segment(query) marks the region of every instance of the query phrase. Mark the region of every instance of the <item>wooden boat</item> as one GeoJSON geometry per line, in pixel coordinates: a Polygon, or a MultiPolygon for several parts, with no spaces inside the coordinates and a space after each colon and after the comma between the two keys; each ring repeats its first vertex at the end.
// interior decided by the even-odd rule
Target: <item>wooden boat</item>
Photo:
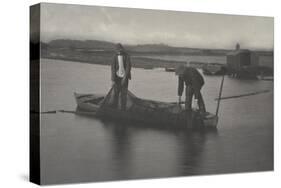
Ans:
{"type": "Polygon", "coordinates": [[[178,104],[174,103],[170,103],[141,99],[135,96],[130,92],[128,92],[127,102],[127,106],[126,110],[122,110],[115,107],[110,106],[107,100],[108,96],[95,94],[82,94],[74,93],[75,98],[77,103],[77,108],[76,113],[79,114],[88,115],[106,119],[118,120],[130,122],[139,122],[146,126],[152,127],[169,128],[216,128],[218,120],[217,116],[210,113],[206,113],[203,118],[199,112],[191,111],[193,112],[188,112],[182,109],[178,104]]]}

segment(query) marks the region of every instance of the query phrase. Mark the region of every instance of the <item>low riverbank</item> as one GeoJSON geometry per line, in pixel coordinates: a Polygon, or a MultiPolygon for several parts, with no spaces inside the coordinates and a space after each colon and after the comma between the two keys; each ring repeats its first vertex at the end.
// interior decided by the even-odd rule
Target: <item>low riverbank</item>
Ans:
{"type": "MultiPolygon", "coordinates": [[[[113,55],[111,54],[98,53],[94,54],[91,57],[89,54],[85,55],[81,54],[72,54],[56,53],[52,53],[44,54],[43,53],[42,58],[50,59],[54,59],[84,63],[94,64],[105,65],[109,65],[112,63],[113,59],[113,55]]],[[[179,65],[182,65],[186,63],[185,61],[175,61],[158,59],[146,57],[135,56],[131,56],[131,58],[132,66],[138,68],[150,69],[157,68],[163,68],[170,67],[174,68],[179,65]]]]}

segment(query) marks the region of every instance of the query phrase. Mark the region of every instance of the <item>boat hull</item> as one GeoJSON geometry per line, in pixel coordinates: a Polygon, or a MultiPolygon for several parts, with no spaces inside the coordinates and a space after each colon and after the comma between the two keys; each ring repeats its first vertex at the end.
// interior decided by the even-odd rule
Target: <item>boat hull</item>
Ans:
{"type": "Polygon", "coordinates": [[[217,116],[210,113],[206,113],[203,118],[198,112],[192,111],[188,111],[181,109],[181,107],[175,104],[171,103],[166,103],[160,102],[141,99],[137,99],[144,105],[132,105],[128,110],[122,110],[105,105],[102,105],[106,95],[84,94],[79,94],[75,93],[74,95],[77,103],[77,108],[76,113],[85,115],[94,116],[103,119],[108,120],[108,119],[112,120],[125,121],[130,123],[133,122],[138,122],[146,126],[164,128],[185,128],[210,128],[215,129],[217,125],[218,120],[217,116]],[[159,106],[159,110],[152,107],[156,105],[159,106]],[[164,106],[165,107],[169,107],[169,110],[165,110],[164,106]]]}

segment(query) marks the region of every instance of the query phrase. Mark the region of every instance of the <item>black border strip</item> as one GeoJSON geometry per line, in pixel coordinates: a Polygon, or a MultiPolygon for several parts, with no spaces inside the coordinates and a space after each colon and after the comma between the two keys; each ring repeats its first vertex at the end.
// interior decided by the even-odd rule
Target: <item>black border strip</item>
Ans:
{"type": "Polygon", "coordinates": [[[34,112],[40,112],[40,14],[40,4],[30,6],[30,47],[29,45],[30,51],[30,110],[30,116],[29,114],[30,122],[30,135],[29,140],[30,138],[30,143],[29,171],[30,175],[29,178],[30,182],[37,184],[41,184],[40,161],[40,113],[31,113],[34,112]]]}

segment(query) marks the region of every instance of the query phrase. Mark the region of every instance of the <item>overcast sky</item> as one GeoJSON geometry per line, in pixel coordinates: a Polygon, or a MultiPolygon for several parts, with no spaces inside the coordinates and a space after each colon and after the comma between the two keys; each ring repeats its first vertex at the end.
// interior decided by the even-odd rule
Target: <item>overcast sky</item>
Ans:
{"type": "Polygon", "coordinates": [[[101,40],[112,42],[120,42],[126,44],[146,44],[161,43],[173,46],[180,46],[200,48],[224,48],[229,49],[233,48],[238,41],[242,48],[257,49],[273,49],[273,40],[274,23],[273,18],[267,17],[239,16],[182,12],[174,11],[166,11],[138,9],[114,8],[90,6],[69,5],[55,4],[42,4],[41,13],[41,40],[45,42],[55,39],[101,40]]]}

